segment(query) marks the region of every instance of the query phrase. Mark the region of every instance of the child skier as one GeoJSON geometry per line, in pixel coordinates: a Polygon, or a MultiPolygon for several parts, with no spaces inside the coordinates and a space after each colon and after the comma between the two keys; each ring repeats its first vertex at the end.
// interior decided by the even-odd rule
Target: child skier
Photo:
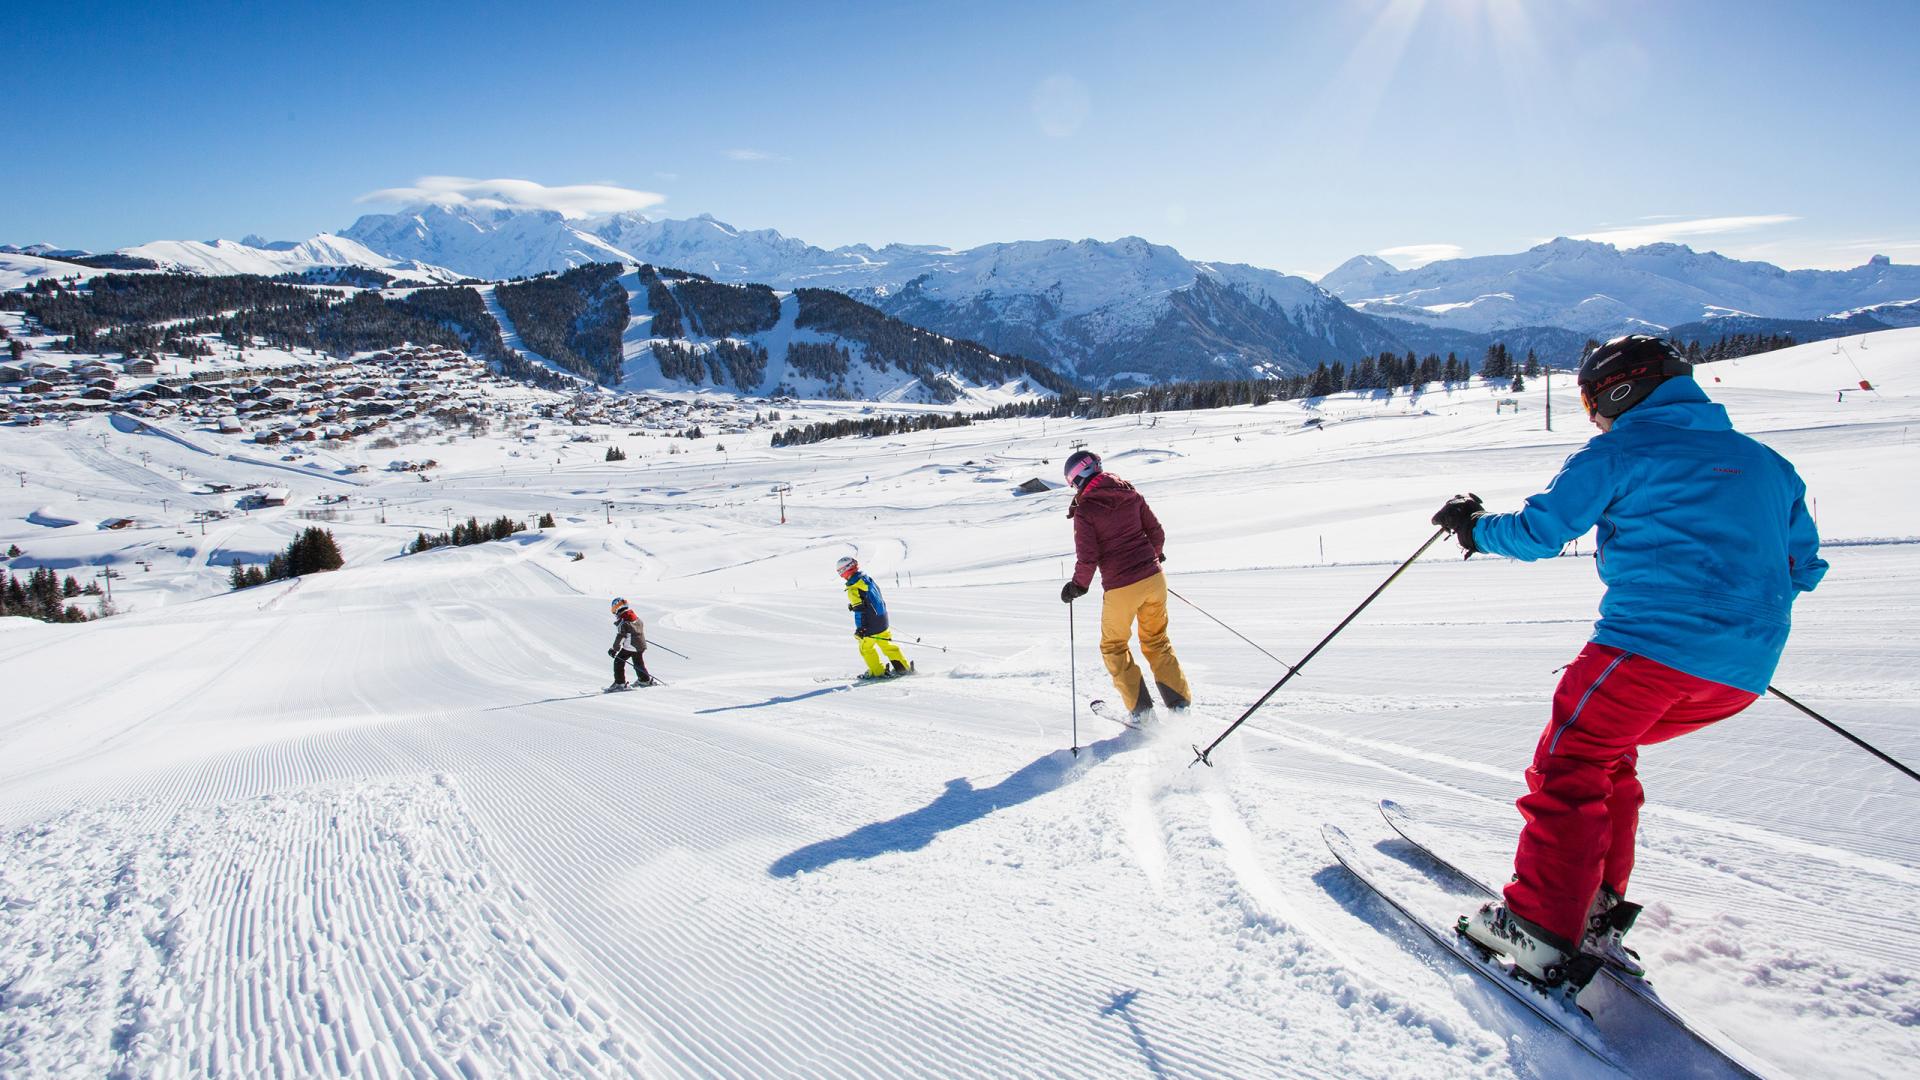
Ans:
{"type": "Polygon", "coordinates": [[[1742,711],[1767,687],[1789,632],[1791,605],[1797,593],[1814,589],[1827,570],[1797,472],[1780,454],[1733,430],[1723,407],[1710,402],[1673,345],[1647,335],[1630,335],[1599,345],[1582,362],[1578,377],[1583,403],[1600,433],[1567,460],[1547,488],[1514,513],[1487,514],[1475,495],[1455,496],[1431,520],[1451,531],[1468,554],[1486,551],[1528,561],[1556,556],[1565,544],[1598,526],[1597,568],[1606,586],[1593,636],[1561,678],[1518,805],[1525,821],[1504,903],[1490,902],[1461,923],[1462,932],[1489,950],[1509,956],[1520,971],[1549,986],[1567,981],[1574,991],[1603,962],[1642,975],[1637,955],[1621,943],[1640,908],[1625,900],[1644,790],[1636,775],[1637,748],[1687,734],[1742,711]]]}
{"type": "Polygon", "coordinates": [[[870,577],[860,570],[856,560],[850,557],[841,557],[837,563],[837,572],[844,583],[848,609],[854,613],[855,625],[854,632],[867,672],[858,677],[862,680],[883,679],[911,673],[912,666],[893,642],[885,603],[877,586],[870,577]],[[883,652],[888,661],[882,666],[880,656],[883,652]]]}
{"type": "Polygon", "coordinates": [[[1140,644],[1164,703],[1173,711],[1188,708],[1191,690],[1168,639],[1167,584],[1159,564],[1164,561],[1164,532],[1144,498],[1130,484],[1104,472],[1098,455],[1082,449],[1065,460],[1064,475],[1076,492],[1067,514],[1074,526],[1077,559],[1074,577],[1061,589],[1061,599],[1068,604],[1087,593],[1097,566],[1103,585],[1101,654],[1128,713],[1138,717],[1152,713],[1153,701],[1129,645],[1134,623],[1138,621],[1140,644]]]}
{"type": "Polygon", "coordinates": [[[625,690],[635,686],[641,687],[653,685],[653,681],[645,666],[643,656],[646,646],[643,623],[624,598],[614,598],[611,602],[615,628],[615,638],[607,653],[614,661],[614,683],[606,689],[610,691],[625,690]],[[635,683],[629,684],[626,679],[626,665],[631,660],[635,670],[635,683]]]}

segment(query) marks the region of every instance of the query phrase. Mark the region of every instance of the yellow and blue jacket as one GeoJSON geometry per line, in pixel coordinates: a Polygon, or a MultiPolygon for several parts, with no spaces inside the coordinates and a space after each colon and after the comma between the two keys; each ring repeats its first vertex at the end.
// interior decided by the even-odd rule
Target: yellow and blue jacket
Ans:
{"type": "Polygon", "coordinates": [[[857,572],[847,579],[845,590],[849,608],[854,613],[856,628],[860,636],[871,636],[885,632],[890,628],[885,602],[877,586],[865,572],[857,572]]]}

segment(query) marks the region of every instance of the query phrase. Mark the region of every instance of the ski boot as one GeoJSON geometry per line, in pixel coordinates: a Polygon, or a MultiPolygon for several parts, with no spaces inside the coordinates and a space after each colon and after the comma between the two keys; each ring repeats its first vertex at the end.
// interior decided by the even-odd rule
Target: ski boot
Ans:
{"type": "Polygon", "coordinates": [[[1162,702],[1175,716],[1184,715],[1190,710],[1191,702],[1185,697],[1163,683],[1156,682],[1162,702]]]}
{"type": "Polygon", "coordinates": [[[603,693],[612,693],[628,691],[634,688],[634,686],[623,681],[613,683],[603,689],[603,693]]]}
{"type": "Polygon", "coordinates": [[[1638,978],[1645,978],[1646,971],[1637,952],[1623,944],[1622,938],[1631,929],[1641,910],[1641,906],[1624,900],[1620,895],[1603,885],[1595,897],[1588,916],[1587,929],[1581,943],[1581,953],[1601,959],[1606,965],[1638,978]]]}
{"type": "Polygon", "coordinates": [[[863,682],[883,681],[891,677],[889,673],[884,671],[878,673],[868,672],[861,672],[856,677],[856,681],[863,682]]]}
{"type": "Polygon", "coordinates": [[[914,670],[911,661],[905,664],[889,660],[887,670],[887,677],[895,677],[912,674],[914,670]]]}
{"type": "Polygon", "coordinates": [[[1600,965],[1598,960],[1561,945],[1554,935],[1508,911],[1503,903],[1489,900],[1473,916],[1461,916],[1456,930],[1487,952],[1507,957],[1513,962],[1515,972],[1543,989],[1560,991],[1570,998],[1586,985],[1600,965]]]}

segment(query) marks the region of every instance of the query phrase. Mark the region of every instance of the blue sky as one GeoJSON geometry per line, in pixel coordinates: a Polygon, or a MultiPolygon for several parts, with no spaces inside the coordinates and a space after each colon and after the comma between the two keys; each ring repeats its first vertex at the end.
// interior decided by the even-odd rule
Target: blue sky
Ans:
{"type": "Polygon", "coordinates": [[[596,184],[645,193],[613,198],[667,217],[703,213],[823,244],[1142,236],[1190,255],[1316,274],[1369,251],[1406,265],[1442,255],[1511,252],[1556,235],[1590,235],[1627,245],[1663,238],[1792,267],[1857,265],[1876,251],[1920,263],[1919,3],[1632,2],[1627,0],[1329,0],[1309,3],[893,4],[7,4],[0,17],[10,56],[0,242],[50,242],[99,250],[157,239],[302,238],[393,204],[363,197],[437,176],[527,181],[513,197],[558,206],[609,204],[561,189],[596,184]]]}

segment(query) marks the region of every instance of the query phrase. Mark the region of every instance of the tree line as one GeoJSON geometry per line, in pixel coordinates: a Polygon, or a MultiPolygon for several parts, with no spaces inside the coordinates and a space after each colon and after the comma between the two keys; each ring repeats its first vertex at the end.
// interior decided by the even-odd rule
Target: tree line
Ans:
{"type": "Polygon", "coordinates": [[[630,317],[626,290],[619,280],[624,268],[618,263],[592,263],[554,275],[545,275],[496,286],[495,295],[529,348],[560,367],[605,385],[618,384],[623,370],[623,337],[630,317]]]}
{"type": "MultiPolygon", "coordinates": [[[[503,515],[490,522],[483,523],[471,515],[465,523],[456,523],[450,531],[437,534],[419,532],[406,551],[411,554],[442,547],[468,546],[508,538],[527,527],[523,524],[503,515]]],[[[541,527],[550,527],[553,523],[550,514],[541,519],[541,527]]]]}
{"type": "Polygon", "coordinates": [[[76,623],[89,621],[96,617],[70,601],[81,596],[95,596],[100,594],[100,587],[92,582],[83,588],[71,574],[63,578],[51,568],[40,567],[32,570],[23,577],[17,577],[10,571],[0,572],[0,617],[16,616],[54,623],[76,623]]]}
{"type": "Polygon", "coordinates": [[[271,556],[265,566],[243,564],[237,556],[231,564],[229,579],[230,588],[237,590],[273,581],[302,576],[307,574],[337,570],[344,565],[344,560],[331,531],[317,527],[309,527],[296,536],[284,551],[271,556]]]}
{"type": "Polygon", "coordinates": [[[108,275],[96,277],[86,290],[42,278],[26,291],[0,294],[0,308],[20,311],[50,333],[69,335],[53,347],[72,352],[156,356],[163,353],[192,357],[212,354],[202,337],[215,336],[240,349],[259,343],[286,349],[303,348],[338,356],[411,344],[441,346],[473,354],[504,376],[561,391],[574,385],[565,377],[530,362],[505,346],[498,327],[476,290],[463,286],[424,288],[396,298],[362,290],[343,300],[338,294],[252,275],[202,276],[180,274],[108,275]]]}

